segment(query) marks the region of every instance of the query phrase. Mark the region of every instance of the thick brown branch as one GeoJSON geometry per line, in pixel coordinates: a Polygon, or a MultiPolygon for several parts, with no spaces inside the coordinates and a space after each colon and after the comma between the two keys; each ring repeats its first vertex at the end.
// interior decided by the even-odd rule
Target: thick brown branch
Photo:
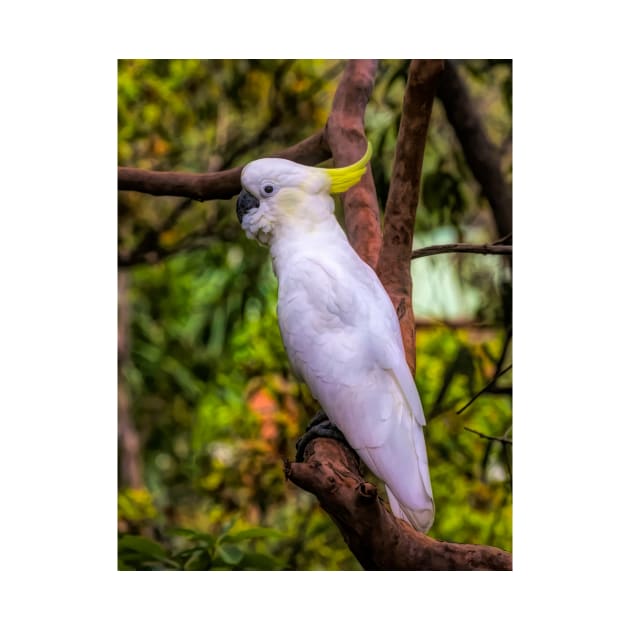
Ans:
{"type": "MultiPolygon", "coordinates": [[[[240,179],[241,167],[215,173],[192,173],[144,170],[135,168],[118,167],[118,190],[135,191],[158,196],[176,196],[189,198],[201,201],[213,199],[228,199],[238,194],[241,188],[240,179]]],[[[319,132],[291,147],[273,155],[308,165],[315,165],[329,158],[331,154],[324,138],[324,132],[319,132]]]]}
{"type": "Polygon", "coordinates": [[[480,245],[463,243],[435,245],[414,250],[411,255],[412,259],[420,258],[445,253],[466,253],[485,254],[512,255],[512,245],[503,245],[481,244],[480,245]]]}
{"type": "Polygon", "coordinates": [[[415,328],[411,297],[412,287],[410,265],[415,218],[418,202],[421,171],[429,121],[438,78],[443,68],[442,60],[415,60],[411,63],[403,102],[402,115],[397,141],[391,183],[385,211],[385,219],[382,251],[377,268],[378,274],[398,313],[407,359],[411,371],[415,373],[415,328]]]}
{"type": "MultiPolygon", "coordinates": [[[[367,146],[364,129],[364,121],[365,109],[373,88],[378,63],[373,60],[350,60],[347,64],[337,89],[325,130],[325,138],[331,150],[336,166],[344,166],[357,161],[364,153],[367,146]]],[[[342,196],[346,231],[351,244],[364,261],[376,269],[381,247],[380,215],[374,182],[370,166],[361,181],[342,196]]]]}
{"type": "Polygon", "coordinates": [[[481,186],[483,193],[488,200],[493,212],[499,235],[504,235],[512,232],[512,188],[505,180],[501,171],[500,162],[501,158],[499,149],[490,141],[485,132],[477,111],[468,91],[453,62],[447,61],[438,88],[437,94],[445,109],[448,119],[456,133],[467,161],[473,174],[481,186]]]}
{"type": "Polygon", "coordinates": [[[482,545],[462,544],[439,541],[414,530],[406,523],[394,517],[378,494],[376,487],[364,480],[359,470],[356,457],[348,448],[337,441],[325,438],[314,439],[307,447],[304,463],[286,463],[285,468],[286,477],[301,488],[314,494],[322,507],[336,523],[349,547],[364,568],[370,570],[512,570],[512,555],[497,548],[482,545]]]}

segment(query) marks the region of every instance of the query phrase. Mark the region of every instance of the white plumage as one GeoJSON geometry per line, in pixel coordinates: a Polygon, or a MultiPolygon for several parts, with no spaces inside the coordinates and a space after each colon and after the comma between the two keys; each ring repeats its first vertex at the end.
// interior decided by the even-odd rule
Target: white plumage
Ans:
{"type": "Polygon", "coordinates": [[[267,158],[246,165],[241,178],[244,190],[239,198],[238,213],[247,235],[270,246],[274,271],[278,279],[278,321],[286,350],[295,373],[305,381],[333,424],[337,426],[371,471],[385,482],[392,512],[422,531],[427,531],[433,522],[434,506],[422,426],[426,423],[414,381],[406,362],[399,324],[393,305],[375,273],[355,252],[333,214],[334,204],[329,192],[336,171],[303,166],[286,160],[267,158]]]}

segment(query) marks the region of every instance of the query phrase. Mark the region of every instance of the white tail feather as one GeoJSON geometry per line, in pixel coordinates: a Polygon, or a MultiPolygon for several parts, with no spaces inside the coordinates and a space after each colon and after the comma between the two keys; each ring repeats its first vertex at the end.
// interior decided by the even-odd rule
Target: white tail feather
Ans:
{"type": "Polygon", "coordinates": [[[419,509],[413,510],[401,505],[389,488],[385,485],[388,498],[392,512],[396,517],[401,519],[410,524],[415,529],[424,533],[429,530],[433,523],[434,515],[434,510],[432,506],[430,509],[419,509]]]}

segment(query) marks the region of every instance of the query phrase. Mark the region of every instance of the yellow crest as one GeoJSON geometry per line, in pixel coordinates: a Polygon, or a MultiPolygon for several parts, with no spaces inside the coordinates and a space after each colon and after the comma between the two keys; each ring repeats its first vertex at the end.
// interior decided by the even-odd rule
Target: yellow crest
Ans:
{"type": "Polygon", "coordinates": [[[368,140],[366,151],[362,158],[354,164],[339,168],[321,169],[331,178],[331,184],[330,193],[341,193],[346,191],[351,187],[358,183],[365,172],[372,153],[372,146],[368,140]]]}

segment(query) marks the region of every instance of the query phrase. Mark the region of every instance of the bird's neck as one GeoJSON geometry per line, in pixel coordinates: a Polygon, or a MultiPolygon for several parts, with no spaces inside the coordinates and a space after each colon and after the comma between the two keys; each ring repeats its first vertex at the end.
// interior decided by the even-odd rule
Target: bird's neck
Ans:
{"type": "Polygon", "coordinates": [[[274,268],[277,276],[280,270],[290,265],[292,259],[310,256],[325,256],[329,257],[331,252],[341,251],[350,246],[346,235],[332,213],[326,217],[320,217],[316,223],[303,224],[299,222],[288,222],[279,229],[275,229],[270,245],[274,268]]]}

